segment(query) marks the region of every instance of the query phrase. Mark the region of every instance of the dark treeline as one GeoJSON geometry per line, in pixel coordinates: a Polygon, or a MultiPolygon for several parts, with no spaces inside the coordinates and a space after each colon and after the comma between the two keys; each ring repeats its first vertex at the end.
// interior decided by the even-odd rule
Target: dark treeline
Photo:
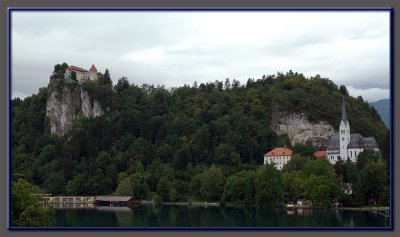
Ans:
{"type": "MultiPolygon", "coordinates": [[[[328,79],[317,76],[309,78],[291,71],[285,74],[269,75],[256,80],[249,78],[245,86],[236,80],[229,80],[189,85],[168,89],[162,86],[144,85],[140,86],[130,83],[127,78],[120,78],[113,87],[109,71],[97,80],[84,82],[81,86],[102,105],[105,115],[91,119],[80,117],[75,120],[73,128],[62,137],[55,137],[50,134],[49,118],[46,118],[46,103],[50,88],[41,88],[39,92],[23,100],[16,98],[11,101],[11,169],[14,176],[23,178],[50,194],[93,195],[107,194],[132,195],[138,198],[160,201],[216,200],[226,202],[255,203],[262,205],[269,205],[282,202],[284,197],[295,200],[299,195],[321,205],[327,205],[333,200],[341,197],[340,186],[349,174],[353,174],[351,181],[361,185],[365,182],[367,168],[372,172],[381,172],[382,163],[388,161],[389,133],[375,109],[368,105],[361,97],[355,98],[351,97],[344,86],[339,87],[328,79]],[[331,165],[323,160],[317,161],[305,154],[298,156],[308,160],[298,168],[287,168],[280,172],[269,166],[260,166],[263,162],[263,154],[277,146],[291,146],[287,137],[276,135],[271,128],[271,122],[274,117],[294,112],[303,113],[312,121],[324,120],[337,129],[340,121],[341,107],[343,95],[347,104],[348,117],[353,132],[358,132],[365,136],[374,136],[382,149],[382,159],[376,154],[365,162],[367,167],[356,167],[356,171],[344,171],[331,165]],[[300,190],[294,191],[292,185],[297,179],[300,190]],[[318,173],[323,168],[324,173],[318,173]],[[312,166],[323,167],[318,169],[312,166]]],[[[353,205],[356,197],[360,206],[372,200],[386,204],[388,178],[383,164],[383,176],[379,190],[367,191],[362,189],[360,195],[345,201],[353,205]]],[[[72,91],[77,87],[62,83],[59,87],[69,86],[72,91]]],[[[296,146],[297,150],[302,150],[306,146],[296,146]]]]}

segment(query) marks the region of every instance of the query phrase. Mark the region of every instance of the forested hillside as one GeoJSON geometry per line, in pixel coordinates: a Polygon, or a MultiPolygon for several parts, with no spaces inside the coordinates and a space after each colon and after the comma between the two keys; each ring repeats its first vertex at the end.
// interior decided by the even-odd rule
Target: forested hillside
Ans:
{"type": "MultiPolygon", "coordinates": [[[[339,87],[330,80],[319,76],[308,78],[291,71],[285,74],[270,75],[257,79],[249,79],[246,85],[241,85],[236,79],[189,85],[173,88],[150,85],[136,85],[121,77],[114,86],[108,81],[103,80],[84,82],[81,86],[102,105],[105,115],[94,118],[79,117],[75,121],[71,130],[61,137],[50,135],[50,120],[46,116],[46,103],[50,88],[41,88],[39,92],[22,100],[16,98],[11,101],[10,145],[11,149],[11,170],[14,177],[22,177],[51,194],[96,195],[105,194],[134,195],[138,198],[168,201],[187,200],[191,197],[197,199],[235,201],[232,195],[238,191],[228,189],[234,187],[236,181],[249,188],[248,193],[238,200],[248,203],[264,203],[264,197],[254,191],[265,186],[260,177],[271,175],[276,171],[270,167],[258,168],[263,162],[263,154],[275,147],[285,145],[291,147],[287,137],[276,135],[271,128],[271,119],[278,114],[294,112],[305,114],[312,121],[325,121],[337,129],[340,121],[342,97],[344,97],[352,132],[357,132],[365,136],[374,136],[381,147],[383,159],[388,160],[389,134],[377,111],[360,97],[356,98],[351,97],[344,86],[339,87]]],[[[316,176],[310,171],[302,176],[298,173],[280,177],[280,189],[271,190],[279,197],[290,188],[284,185],[301,176],[310,184],[321,181],[314,180],[316,176]]],[[[326,168],[329,172],[326,183],[318,185],[333,186],[332,190],[338,190],[334,168],[326,168]],[[335,186],[328,178],[335,178],[335,186]]],[[[314,191],[305,189],[301,191],[310,198],[314,191]]],[[[364,167],[360,167],[360,178],[364,167]]],[[[331,198],[336,196],[329,192],[331,198]]]]}

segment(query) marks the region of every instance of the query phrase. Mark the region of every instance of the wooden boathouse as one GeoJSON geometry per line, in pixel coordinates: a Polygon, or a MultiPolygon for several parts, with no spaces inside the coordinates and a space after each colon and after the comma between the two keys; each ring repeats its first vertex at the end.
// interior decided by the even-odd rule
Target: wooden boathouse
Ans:
{"type": "Polygon", "coordinates": [[[139,201],[133,197],[131,196],[99,196],[95,198],[95,205],[98,206],[134,206],[139,205],[139,201]]]}

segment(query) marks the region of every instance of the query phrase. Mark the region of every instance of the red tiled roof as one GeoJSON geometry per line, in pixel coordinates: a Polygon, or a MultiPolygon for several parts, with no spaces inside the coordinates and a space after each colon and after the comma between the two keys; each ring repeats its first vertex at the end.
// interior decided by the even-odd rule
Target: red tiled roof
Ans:
{"type": "Polygon", "coordinates": [[[316,151],[314,154],[315,157],[317,158],[321,158],[326,156],[326,151],[316,151]]]}
{"type": "Polygon", "coordinates": [[[264,156],[291,156],[293,153],[293,151],[285,147],[278,147],[274,149],[265,154],[264,156]]]}
{"type": "Polygon", "coordinates": [[[72,65],[70,66],[65,70],[72,70],[82,72],[88,72],[88,71],[79,67],[77,67],[72,65]]]}
{"type": "Polygon", "coordinates": [[[93,71],[97,72],[97,69],[93,63],[92,65],[89,70],[89,71],[93,71]]]}

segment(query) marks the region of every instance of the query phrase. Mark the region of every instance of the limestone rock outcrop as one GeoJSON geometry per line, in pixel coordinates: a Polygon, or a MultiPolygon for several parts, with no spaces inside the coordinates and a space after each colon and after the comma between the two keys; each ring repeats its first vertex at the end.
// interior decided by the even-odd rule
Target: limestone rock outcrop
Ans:
{"type": "Polygon", "coordinates": [[[275,117],[273,120],[272,127],[273,131],[279,135],[283,135],[286,134],[289,138],[292,145],[299,144],[297,143],[305,144],[308,142],[310,142],[315,146],[321,147],[326,145],[330,136],[334,134],[335,130],[332,126],[327,123],[323,121],[315,122],[317,123],[310,122],[306,116],[302,114],[291,113],[286,115],[275,117]]]}
{"type": "Polygon", "coordinates": [[[63,136],[68,130],[72,128],[73,120],[79,116],[83,116],[87,118],[90,118],[98,116],[102,116],[104,112],[99,103],[94,99],[90,98],[88,92],[82,89],[80,84],[70,80],[60,81],[65,79],[51,78],[48,88],[49,93],[46,106],[46,116],[48,116],[50,120],[50,129],[52,135],[63,136]]]}

